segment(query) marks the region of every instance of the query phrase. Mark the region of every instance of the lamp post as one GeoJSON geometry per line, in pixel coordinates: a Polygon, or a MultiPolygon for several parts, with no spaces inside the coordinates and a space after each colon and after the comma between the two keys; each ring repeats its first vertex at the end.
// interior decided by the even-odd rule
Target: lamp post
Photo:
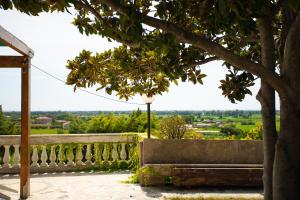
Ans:
{"type": "Polygon", "coordinates": [[[155,99],[155,97],[154,96],[148,97],[147,95],[143,94],[142,97],[143,101],[147,104],[147,128],[148,126],[147,131],[147,137],[148,139],[151,138],[150,129],[151,129],[150,122],[150,105],[155,99]]]}

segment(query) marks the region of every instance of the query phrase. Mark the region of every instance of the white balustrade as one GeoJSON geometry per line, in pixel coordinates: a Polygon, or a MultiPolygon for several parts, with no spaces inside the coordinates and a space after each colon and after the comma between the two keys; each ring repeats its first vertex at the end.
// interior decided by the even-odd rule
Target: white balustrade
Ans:
{"type": "Polygon", "coordinates": [[[41,162],[40,167],[48,167],[47,158],[46,145],[41,145],[42,147],[41,162]]]}
{"type": "MultiPolygon", "coordinates": [[[[92,168],[97,168],[102,166],[109,167],[111,163],[120,160],[120,162],[129,162],[132,158],[133,150],[136,145],[135,135],[107,134],[80,134],[76,135],[35,135],[30,137],[31,151],[31,172],[45,172],[68,171],[92,168]]],[[[0,136],[0,173],[17,173],[20,168],[20,136],[0,136]]]]}
{"type": "Polygon", "coordinates": [[[14,152],[13,167],[15,168],[19,168],[20,166],[20,161],[19,146],[21,145],[16,144],[12,146],[14,147],[14,152]]]}
{"type": "Polygon", "coordinates": [[[57,167],[58,166],[56,162],[56,155],[55,148],[56,146],[55,145],[51,145],[50,159],[50,163],[49,166],[53,168],[57,167]]]}
{"type": "Polygon", "coordinates": [[[32,162],[31,167],[39,167],[38,160],[39,160],[37,148],[37,145],[32,145],[33,151],[31,158],[32,162]]]}
{"type": "Polygon", "coordinates": [[[127,156],[126,151],[126,144],[124,143],[121,144],[121,149],[120,156],[121,160],[126,160],[127,156]]]}
{"type": "Polygon", "coordinates": [[[84,165],[83,160],[82,162],[83,157],[82,152],[82,146],[80,143],[77,148],[76,160],[76,164],[80,166],[80,165],[84,165]]]}
{"type": "Polygon", "coordinates": [[[92,159],[91,150],[91,144],[87,144],[86,153],[86,157],[85,155],[86,160],[85,164],[88,165],[92,165],[91,157],[92,159]]]}
{"type": "Polygon", "coordinates": [[[114,161],[118,160],[118,153],[117,148],[117,144],[113,144],[112,153],[112,160],[114,161]]]}

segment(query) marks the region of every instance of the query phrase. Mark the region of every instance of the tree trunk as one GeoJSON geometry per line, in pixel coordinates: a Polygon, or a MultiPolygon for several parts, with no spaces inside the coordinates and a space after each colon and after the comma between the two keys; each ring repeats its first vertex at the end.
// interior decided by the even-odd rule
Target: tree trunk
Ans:
{"type": "MultiPolygon", "coordinates": [[[[272,189],[273,177],[273,168],[275,149],[275,144],[277,139],[276,124],[275,96],[275,92],[273,88],[268,85],[265,81],[261,81],[261,88],[256,98],[260,101],[261,106],[261,110],[263,125],[263,135],[264,157],[264,172],[263,176],[264,190],[264,200],[273,200],[273,193],[272,189]]],[[[267,68],[272,71],[275,71],[275,51],[273,34],[272,25],[272,21],[270,15],[263,18],[258,19],[258,23],[260,35],[261,45],[262,62],[263,66],[267,68]]]]}
{"type": "MultiPolygon", "coordinates": [[[[290,103],[285,102],[281,100],[281,115],[280,113],[281,129],[280,134],[276,145],[276,149],[274,165],[274,182],[273,186],[274,196],[274,200],[293,200],[300,199],[300,160],[300,138],[299,131],[300,129],[299,110],[290,103]]],[[[300,101],[298,97],[298,101],[300,101]]]]}
{"type": "Polygon", "coordinates": [[[263,178],[264,188],[264,200],[273,200],[273,193],[272,189],[273,185],[272,186],[273,180],[273,168],[275,149],[275,144],[277,139],[276,126],[275,113],[276,115],[275,106],[275,93],[273,88],[272,88],[266,83],[262,81],[261,86],[261,96],[260,98],[265,100],[260,100],[261,104],[261,110],[263,125],[263,135],[264,157],[264,164],[263,162],[264,170],[263,178]]]}
{"type": "Polygon", "coordinates": [[[289,31],[285,44],[283,65],[282,66],[282,79],[286,81],[292,91],[287,94],[280,96],[281,109],[280,116],[280,123],[281,125],[279,137],[276,146],[273,182],[274,200],[295,200],[300,199],[300,121],[300,47],[300,13],[296,18],[289,31]]]}

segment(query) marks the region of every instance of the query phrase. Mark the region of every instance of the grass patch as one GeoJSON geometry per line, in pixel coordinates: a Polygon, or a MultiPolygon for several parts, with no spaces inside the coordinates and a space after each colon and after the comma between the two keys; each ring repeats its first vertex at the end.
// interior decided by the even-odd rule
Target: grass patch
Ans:
{"type": "MultiPolygon", "coordinates": [[[[58,134],[58,130],[56,129],[31,129],[31,134],[58,134]]],[[[63,134],[69,134],[68,130],[63,130],[63,134]]]]}

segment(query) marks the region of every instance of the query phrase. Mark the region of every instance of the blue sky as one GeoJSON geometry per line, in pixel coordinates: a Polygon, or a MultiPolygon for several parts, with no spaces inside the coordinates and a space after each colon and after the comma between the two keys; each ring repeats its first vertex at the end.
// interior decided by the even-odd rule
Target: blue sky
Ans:
{"type": "MultiPolygon", "coordinates": [[[[45,13],[35,17],[25,15],[15,11],[0,11],[0,25],[15,35],[29,46],[35,51],[35,55],[32,61],[33,64],[64,80],[69,72],[65,67],[67,60],[75,57],[83,49],[99,52],[118,46],[117,44],[99,36],[86,36],[79,33],[76,27],[71,24],[73,16],[66,13],[45,13]]],[[[168,93],[165,93],[161,96],[157,96],[151,108],[157,110],[230,110],[234,109],[249,110],[260,109],[260,105],[255,98],[259,85],[252,87],[253,96],[248,96],[242,103],[232,104],[222,96],[222,91],[218,89],[219,81],[223,78],[226,71],[224,67],[221,66],[221,62],[214,62],[202,66],[202,71],[208,75],[204,80],[204,85],[194,85],[190,83],[180,83],[179,86],[172,85],[168,93]]],[[[132,110],[139,108],[144,109],[145,106],[141,106],[118,103],[111,101],[79,91],[74,93],[73,88],[62,83],[32,68],[31,91],[31,109],[35,111],[40,110],[132,110]]],[[[20,110],[20,71],[17,69],[0,69],[0,104],[2,104],[5,110],[20,110]]],[[[135,102],[142,103],[141,96],[137,96],[129,100],[135,102]]],[[[0,54],[10,54],[13,52],[1,47],[0,54]]],[[[109,95],[104,92],[97,92],[98,94],[117,99],[118,97],[109,95]]],[[[96,92],[92,87],[89,91],[96,92]]]]}

